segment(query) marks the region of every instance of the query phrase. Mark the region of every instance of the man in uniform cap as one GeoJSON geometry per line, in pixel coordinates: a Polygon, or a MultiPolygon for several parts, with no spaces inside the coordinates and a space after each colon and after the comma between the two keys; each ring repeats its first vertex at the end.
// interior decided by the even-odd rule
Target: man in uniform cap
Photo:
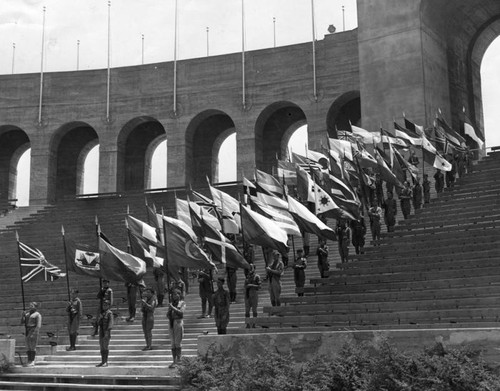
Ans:
{"type": "Polygon", "coordinates": [[[224,289],[225,278],[219,277],[217,281],[217,285],[218,289],[213,295],[214,311],[214,316],[218,334],[226,334],[227,325],[228,325],[230,316],[229,311],[230,303],[231,301],[229,292],[224,289]]]}
{"type": "Polygon", "coordinates": [[[101,357],[101,363],[97,364],[96,367],[108,367],[109,344],[111,337],[111,331],[113,327],[113,314],[110,308],[111,302],[105,299],[102,303],[102,311],[97,321],[99,330],[99,341],[101,357]]]}

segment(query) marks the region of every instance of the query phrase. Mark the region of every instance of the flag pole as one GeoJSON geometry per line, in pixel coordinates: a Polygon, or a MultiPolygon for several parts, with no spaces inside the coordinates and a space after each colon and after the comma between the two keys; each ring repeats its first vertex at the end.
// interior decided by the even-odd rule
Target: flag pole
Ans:
{"type": "MultiPolygon", "coordinates": [[[[101,253],[99,244],[100,230],[99,224],[98,222],[98,218],[96,214],[95,216],[95,220],[96,236],[97,248],[99,252],[100,255],[101,253]]],[[[102,288],[102,276],[100,273],[99,280],[99,284],[101,290],[102,288]]],[[[102,310],[102,305],[103,299],[101,296],[100,303],[101,301],[101,307],[100,307],[102,310]]]]}
{"type": "Polygon", "coordinates": [[[44,70],[44,51],[45,29],[45,20],[46,8],[44,5],[43,10],[42,35],[41,50],[41,57],[40,80],[39,102],[38,125],[41,126],[42,124],[42,115],[43,93],[44,70]]]}
{"type": "Polygon", "coordinates": [[[245,75],[245,25],[244,0],[241,1],[242,17],[242,54],[241,58],[242,62],[242,108],[246,110],[246,106],[245,75]]]}
{"type": "Polygon", "coordinates": [[[174,62],[173,67],[174,65],[173,86],[173,113],[175,117],[177,114],[177,45],[178,15],[178,2],[179,1],[175,0],[174,21],[174,62]]]}
{"type": "Polygon", "coordinates": [[[110,123],[110,71],[111,73],[110,66],[110,60],[111,40],[110,36],[111,22],[111,1],[108,1],[108,12],[107,45],[107,75],[106,108],[106,121],[110,123]]]}
{"type": "Polygon", "coordinates": [[[315,26],[314,3],[314,0],[311,0],[311,4],[312,24],[312,55],[313,77],[313,96],[315,101],[317,102],[318,100],[317,91],[316,70],[316,48],[315,43],[316,39],[315,26]]]}
{"type": "Polygon", "coordinates": [[[68,297],[68,301],[71,300],[70,291],[69,271],[68,266],[67,253],[67,249],[65,239],[65,232],[64,227],[65,226],[61,225],[61,231],[63,243],[64,256],[65,262],[66,271],[67,289],[68,297]]]}
{"type": "Polygon", "coordinates": [[[22,271],[21,256],[20,244],[19,240],[19,236],[17,230],[16,231],[16,238],[18,250],[19,266],[21,282],[21,288],[23,307],[23,313],[26,309],[25,300],[25,295],[24,288],[22,271]]]}
{"type": "Polygon", "coordinates": [[[168,264],[167,243],[167,231],[165,226],[164,213],[162,208],[162,221],[164,238],[165,246],[165,254],[164,263],[166,271],[167,289],[169,302],[171,303],[172,301],[172,295],[170,278],[170,274],[168,264]]]}

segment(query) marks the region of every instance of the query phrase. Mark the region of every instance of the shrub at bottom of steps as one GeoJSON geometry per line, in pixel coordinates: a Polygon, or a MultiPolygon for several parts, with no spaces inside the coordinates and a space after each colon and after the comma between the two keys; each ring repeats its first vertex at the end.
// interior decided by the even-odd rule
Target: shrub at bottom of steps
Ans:
{"type": "Polygon", "coordinates": [[[7,360],[7,357],[3,354],[1,354],[0,359],[0,377],[1,375],[1,374],[6,373],[12,372],[13,364],[7,360]]]}
{"type": "Polygon", "coordinates": [[[335,358],[318,355],[306,362],[300,363],[295,362],[292,355],[283,355],[269,349],[257,357],[244,356],[236,358],[222,352],[212,352],[208,357],[185,358],[179,368],[182,389],[192,391],[196,390],[245,391],[261,390],[278,391],[320,391],[324,390],[361,391],[402,391],[414,390],[443,391],[462,390],[475,391],[500,390],[500,375],[485,364],[479,353],[468,348],[463,348],[446,350],[441,343],[419,352],[408,353],[399,351],[386,340],[381,339],[376,344],[347,342],[335,358]]]}

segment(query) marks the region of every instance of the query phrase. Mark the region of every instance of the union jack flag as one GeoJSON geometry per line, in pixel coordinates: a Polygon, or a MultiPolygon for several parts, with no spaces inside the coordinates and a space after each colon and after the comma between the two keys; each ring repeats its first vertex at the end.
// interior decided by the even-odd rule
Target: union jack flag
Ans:
{"type": "Polygon", "coordinates": [[[59,267],[53,265],[48,262],[42,252],[38,249],[27,245],[19,241],[18,242],[20,262],[22,271],[22,282],[24,283],[29,281],[39,275],[43,275],[45,281],[53,281],[59,278],[62,278],[66,276],[59,267]]]}

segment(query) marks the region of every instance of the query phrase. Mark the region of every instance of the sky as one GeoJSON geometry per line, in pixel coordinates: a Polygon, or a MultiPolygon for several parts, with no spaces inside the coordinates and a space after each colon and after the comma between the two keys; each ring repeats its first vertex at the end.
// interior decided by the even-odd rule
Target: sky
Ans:
{"type": "MultiPolygon", "coordinates": [[[[108,60],[108,15],[110,31],[110,66],[115,67],[170,61],[174,60],[175,12],[175,0],[112,0],[110,7],[107,0],[0,0],[0,74],[41,72],[42,35],[43,31],[44,52],[43,71],[50,72],[106,68],[108,60]]],[[[177,60],[239,52],[242,48],[242,4],[244,4],[245,26],[245,51],[311,41],[313,32],[312,23],[311,0],[178,0],[177,54],[177,60]]],[[[487,146],[500,145],[500,132],[494,131],[500,121],[500,39],[496,39],[483,59],[483,93],[487,146]]],[[[349,30],[357,27],[356,0],[314,0],[315,39],[323,39],[329,25],[333,24],[338,31],[349,30]]],[[[222,156],[235,149],[234,137],[222,146],[227,149],[222,156]]],[[[29,160],[26,156],[19,172],[28,171],[29,160]]],[[[92,156],[93,166],[89,165],[88,172],[95,170],[96,152],[92,156]]],[[[297,145],[303,145],[304,132],[297,136],[297,145]]],[[[153,177],[160,177],[163,182],[167,174],[161,171],[153,177]]]]}

